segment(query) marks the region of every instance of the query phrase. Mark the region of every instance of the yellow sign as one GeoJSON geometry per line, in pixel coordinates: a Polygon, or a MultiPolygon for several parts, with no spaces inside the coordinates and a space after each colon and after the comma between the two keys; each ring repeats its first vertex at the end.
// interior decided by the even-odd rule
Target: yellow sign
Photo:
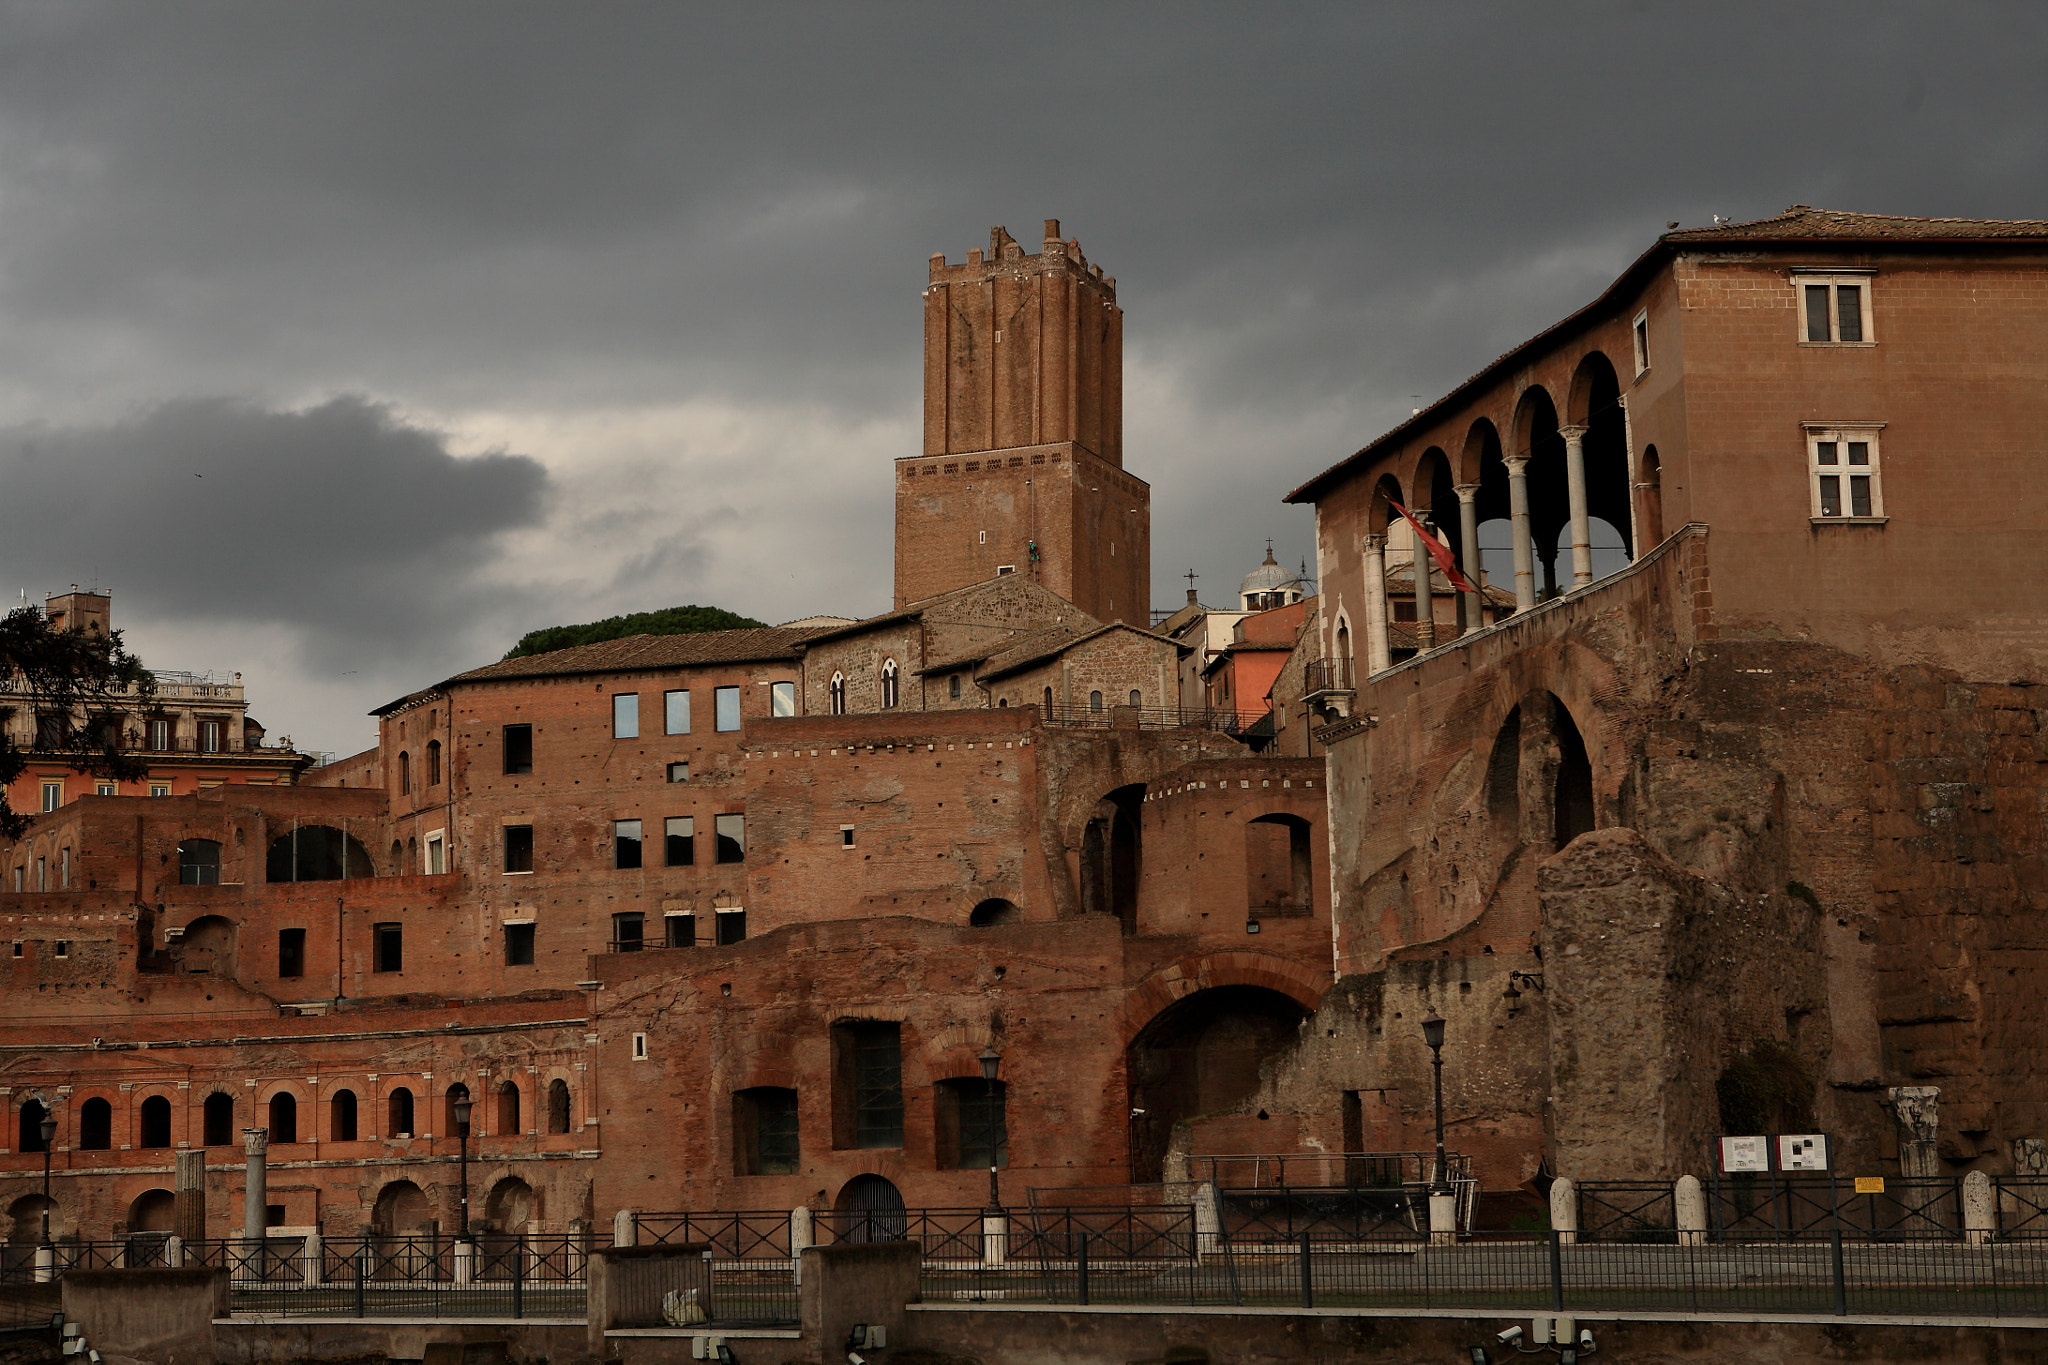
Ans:
{"type": "Polygon", "coordinates": [[[1872,1195],[1884,1193],[1885,1182],[1883,1177],[1855,1177],[1855,1193],[1861,1195],[1872,1195]]]}

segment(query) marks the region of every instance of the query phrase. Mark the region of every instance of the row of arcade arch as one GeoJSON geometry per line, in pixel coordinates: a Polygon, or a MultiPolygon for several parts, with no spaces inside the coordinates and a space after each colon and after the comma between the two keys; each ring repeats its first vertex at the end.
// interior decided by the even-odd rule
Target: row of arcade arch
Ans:
{"type": "MultiPolygon", "coordinates": [[[[1487,416],[1472,421],[1457,452],[1431,445],[1406,471],[1388,471],[1374,485],[1364,539],[1366,666],[1369,673],[1391,666],[1395,649],[1390,621],[1407,617],[1409,604],[1389,602],[1386,557],[1388,533],[1404,508],[1453,554],[1460,572],[1475,587],[1482,582],[1483,551],[1506,552],[1511,566],[1515,611],[1582,587],[1626,564],[1662,538],[1657,457],[1652,445],[1632,467],[1626,403],[1613,364],[1596,349],[1578,363],[1562,412],[1546,387],[1533,384],[1520,394],[1506,434],[1487,416]]],[[[1413,574],[1415,641],[1420,651],[1487,624],[1494,613],[1478,592],[1456,592],[1453,621],[1437,621],[1435,577],[1448,595],[1452,586],[1440,575],[1413,574]]],[[[1339,622],[1338,654],[1350,658],[1349,624],[1339,622]]]]}

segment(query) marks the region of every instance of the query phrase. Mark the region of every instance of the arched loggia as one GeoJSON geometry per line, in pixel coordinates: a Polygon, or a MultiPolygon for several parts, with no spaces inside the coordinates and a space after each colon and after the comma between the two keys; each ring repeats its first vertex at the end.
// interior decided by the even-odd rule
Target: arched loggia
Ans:
{"type": "Polygon", "coordinates": [[[1568,495],[1573,488],[1571,443],[1577,441],[1579,504],[1568,511],[1568,523],[1574,528],[1572,586],[1583,586],[1625,566],[1636,552],[1626,419],[1617,372],[1605,354],[1596,350],[1583,355],[1574,373],[1567,405],[1566,446],[1568,495]],[[1612,553],[1601,554],[1589,538],[1582,558],[1576,533],[1595,520],[1605,521],[1619,537],[1622,552],[1618,561],[1612,553]]]}

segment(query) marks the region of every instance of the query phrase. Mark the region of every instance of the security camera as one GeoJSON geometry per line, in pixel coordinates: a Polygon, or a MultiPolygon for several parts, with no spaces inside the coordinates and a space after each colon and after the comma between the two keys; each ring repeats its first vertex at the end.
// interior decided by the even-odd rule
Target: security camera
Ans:
{"type": "Polygon", "coordinates": [[[847,1358],[849,1365],[867,1365],[866,1359],[856,1352],[848,1351],[847,1358]]]}
{"type": "Polygon", "coordinates": [[[1514,1345],[1519,1343],[1524,1334],[1522,1328],[1518,1325],[1512,1325],[1497,1333],[1496,1340],[1502,1345],[1514,1345]]]}
{"type": "Polygon", "coordinates": [[[1579,1347],[1582,1353],[1591,1353],[1596,1349],[1593,1334],[1589,1328],[1581,1330],[1579,1337],[1579,1347]]]}

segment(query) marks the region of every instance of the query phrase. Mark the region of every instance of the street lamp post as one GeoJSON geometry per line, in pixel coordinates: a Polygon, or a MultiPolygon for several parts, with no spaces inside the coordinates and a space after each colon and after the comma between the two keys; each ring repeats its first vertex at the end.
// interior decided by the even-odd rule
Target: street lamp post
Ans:
{"type": "Polygon", "coordinates": [[[1445,1040],[1446,1022],[1432,1007],[1422,1022],[1423,1037],[1432,1054],[1434,1088],[1435,1140],[1434,1168],[1429,1190],[1430,1225],[1433,1242],[1440,1245],[1449,1243],[1454,1235],[1455,1217],[1455,1202],[1446,1174],[1446,1153],[1444,1136],[1443,1067],[1442,1048],[1445,1040]]]}
{"type": "Polygon", "coordinates": [[[991,1216],[1002,1216],[1005,1212],[1001,1204],[999,1193],[997,1159],[998,1153],[997,1140],[999,1132],[994,1090],[1001,1058],[990,1045],[980,1055],[979,1060],[985,1085],[986,1107],[988,1122],[989,1160],[989,1201],[986,1213],[991,1216]]]}
{"type": "Polygon", "coordinates": [[[465,1091],[453,1100],[452,1104],[459,1144],[460,1206],[457,1239],[458,1243],[467,1243],[470,1239],[469,1187],[467,1173],[467,1146],[473,1101],[465,1091]]]}

